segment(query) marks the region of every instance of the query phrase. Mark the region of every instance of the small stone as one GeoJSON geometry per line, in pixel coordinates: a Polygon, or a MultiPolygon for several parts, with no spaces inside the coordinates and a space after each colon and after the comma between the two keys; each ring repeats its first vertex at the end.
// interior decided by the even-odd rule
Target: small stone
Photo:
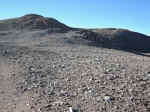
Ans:
{"type": "Polygon", "coordinates": [[[35,68],[31,67],[30,69],[32,72],[35,71],[35,68]]]}
{"type": "Polygon", "coordinates": [[[99,95],[96,99],[98,103],[101,99],[101,98],[99,95]]]}
{"type": "Polygon", "coordinates": [[[59,106],[64,104],[63,101],[59,100],[60,101],[55,101],[53,104],[53,106],[57,106],[55,105],[59,106]]]}
{"type": "Polygon", "coordinates": [[[28,103],[25,105],[30,106],[30,104],[28,103]]]}
{"type": "Polygon", "coordinates": [[[75,91],[72,93],[72,97],[73,95],[74,97],[78,95],[77,94],[75,91]]]}
{"type": "Polygon", "coordinates": [[[69,112],[73,112],[73,111],[72,107],[69,107],[69,112]]]}
{"type": "Polygon", "coordinates": [[[121,65],[117,63],[116,66],[119,67],[121,65]]]}
{"type": "Polygon", "coordinates": [[[150,73],[148,73],[147,76],[150,77],[150,73]]]}
{"type": "Polygon", "coordinates": [[[105,101],[110,103],[111,102],[113,98],[110,96],[104,96],[104,99],[105,101]]]}

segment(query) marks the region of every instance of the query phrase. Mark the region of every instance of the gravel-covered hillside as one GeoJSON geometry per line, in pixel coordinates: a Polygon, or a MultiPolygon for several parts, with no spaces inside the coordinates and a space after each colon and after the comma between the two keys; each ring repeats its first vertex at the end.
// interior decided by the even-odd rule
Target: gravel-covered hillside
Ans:
{"type": "MultiPolygon", "coordinates": [[[[143,39],[144,38],[148,39],[148,36],[126,30],[130,34],[118,34],[118,32],[124,30],[110,29],[88,29],[90,30],[71,28],[64,32],[55,31],[53,30],[49,31],[51,27],[47,29],[35,29],[31,30],[27,29],[19,30],[0,30],[0,111],[3,112],[69,112],[69,109],[75,112],[150,112],[150,62],[149,53],[144,54],[141,50],[135,49],[123,49],[115,48],[111,46],[103,45],[102,41],[97,38],[107,39],[112,35],[113,35],[111,39],[115,38],[114,34],[117,35],[124,35],[125,37],[133,33],[142,37],[142,41],[146,43],[143,39]],[[103,34],[103,37],[99,36],[103,34]]],[[[146,49],[148,48],[144,46],[141,46],[146,49]]]]}

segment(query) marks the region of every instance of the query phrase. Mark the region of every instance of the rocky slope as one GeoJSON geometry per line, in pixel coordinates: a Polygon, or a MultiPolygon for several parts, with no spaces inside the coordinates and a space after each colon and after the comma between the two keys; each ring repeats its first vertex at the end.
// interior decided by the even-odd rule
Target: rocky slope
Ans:
{"type": "Polygon", "coordinates": [[[145,49],[149,52],[149,37],[138,33],[122,29],[89,29],[87,30],[83,29],[71,28],[59,22],[49,18],[48,21],[53,22],[58,25],[46,24],[44,22],[40,28],[37,23],[35,26],[32,22],[36,22],[36,18],[42,18],[48,20],[40,15],[31,15],[27,15],[19,18],[0,21],[0,99],[0,108],[1,112],[65,112],[69,111],[69,107],[72,107],[73,112],[150,112],[150,88],[149,90],[150,83],[150,59],[148,53],[141,55],[145,49]],[[12,27],[12,21],[17,21],[16,25],[12,27]],[[21,28],[22,24],[28,23],[32,20],[31,24],[27,24],[21,28]],[[56,28],[60,29],[62,30],[53,30],[56,28]],[[123,52],[126,50],[131,52],[123,52]],[[18,21],[22,21],[19,24],[18,21]]]}
{"type": "Polygon", "coordinates": [[[33,31],[45,30],[48,32],[44,32],[45,34],[58,33],[66,33],[72,31],[74,34],[74,38],[75,36],[78,40],[80,38],[88,40],[94,45],[95,44],[102,47],[117,49],[124,50],[132,51],[145,52],[150,52],[150,37],[143,34],[142,34],[124,29],[109,28],[101,29],[91,29],[87,30],[83,29],[73,28],[67,26],[52,18],[49,18],[34,14],[29,14],[22,17],[11,19],[5,20],[1,20],[0,23],[0,35],[5,35],[5,31],[8,32],[8,31],[13,32],[15,32],[10,30],[23,31],[27,30],[27,33],[33,31]]]}
{"type": "Polygon", "coordinates": [[[23,29],[30,30],[46,29],[47,29],[56,31],[54,30],[59,31],[60,31],[64,32],[69,30],[70,28],[67,26],[52,18],[47,18],[39,15],[33,14],[27,14],[29,15],[25,15],[21,17],[12,19],[5,20],[1,20],[0,23],[0,31],[4,30],[8,31],[9,30],[25,30],[23,29]]]}
{"type": "Polygon", "coordinates": [[[123,50],[127,50],[131,51],[133,50],[141,52],[149,52],[150,50],[150,37],[143,34],[142,34],[135,32],[124,29],[108,28],[104,28],[106,29],[93,29],[86,31],[83,30],[79,32],[85,39],[90,40],[94,42],[98,45],[102,47],[110,48],[123,50]]]}

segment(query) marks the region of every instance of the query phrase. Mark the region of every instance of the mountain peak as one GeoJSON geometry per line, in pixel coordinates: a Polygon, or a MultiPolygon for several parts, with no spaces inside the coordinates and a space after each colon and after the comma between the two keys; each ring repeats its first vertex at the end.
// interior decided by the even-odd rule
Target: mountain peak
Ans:
{"type": "Polygon", "coordinates": [[[34,14],[30,13],[32,14],[27,14],[22,17],[43,17],[43,16],[36,14],[34,14]]]}
{"type": "Polygon", "coordinates": [[[0,27],[0,30],[15,30],[13,29],[18,30],[28,30],[43,29],[48,29],[53,32],[54,30],[54,32],[57,31],[55,32],[59,31],[64,32],[69,30],[71,28],[66,25],[60,22],[53,18],[49,18],[36,14],[28,14],[21,17],[12,19],[5,20],[1,20],[0,22],[0,26],[4,26],[2,27],[0,27]]]}
{"type": "Polygon", "coordinates": [[[44,18],[43,16],[36,14],[27,14],[19,18],[22,19],[31,19],[44,18]]]}

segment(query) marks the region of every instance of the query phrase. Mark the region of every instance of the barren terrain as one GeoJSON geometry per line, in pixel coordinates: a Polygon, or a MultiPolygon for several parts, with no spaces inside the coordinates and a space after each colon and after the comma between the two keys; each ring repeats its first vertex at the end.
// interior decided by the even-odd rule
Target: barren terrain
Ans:
{"type": "MultiPolygon", "coordinates": [[[[51,25],[47,19],[36,19],[37,23],[34,23],[34,28],[31,20],[32,20],[35,15],[28,15],[23,17],[23,22],[19,19],[24,26],[25,27],[20,26],[15,29],[10,27],[5,29],[1,28],[0,33],[0,112],[68,112],[70,107],[72,107],[73,112],[150,112],[150,69],[149,44],[150,40],[149,37],[141,34],[125,30],[117,29],[104,29],[99,30],[95,29],[91,30],[75,29],[66,26],[62,24],[60,25],[51,25]],[[126,48],[126,44],[122,46],[122,45],[124,40],[117,39],[124,34],[124,31],[129,33],[125,37],[131,33],[133,43],[130,44],[136,43],[132,46],[126,48]],[[102,39],[98,39],[103,33],[102,39]],[[114,41],[115,36],[119,37],[114,41]],[[143,38],[138,41],[141,35],[143,38]],[[117,44],[115,43],[121,41],[122,43],[117,44]],[[25,22],[27,17],[29,21],[25,22]],[[116,44],[109,45],[112,42],[116,44]],[[134,42],[134,34],[136,34],[134,42]],[[44,27],[39,27],[41,24],[44,27]],[[109,42],[104,42],[109,39],[109,42]],[[52,27],[59,26],[56,28],[52,27]],[[119,33],[114,33],[119,31],[119,33]],[[45,24],[49,25],[44,26],[45,24]]],[[[5,21],[9,21],[12,26],[12,20],[0,21],[0,27],[4,26],[5,21]]],[[[127,37],[126,42],[130,41],[130,37],[127,37]]],[[[17,19],[12,19],[14,20],[18,22],[17,19]]]]}

